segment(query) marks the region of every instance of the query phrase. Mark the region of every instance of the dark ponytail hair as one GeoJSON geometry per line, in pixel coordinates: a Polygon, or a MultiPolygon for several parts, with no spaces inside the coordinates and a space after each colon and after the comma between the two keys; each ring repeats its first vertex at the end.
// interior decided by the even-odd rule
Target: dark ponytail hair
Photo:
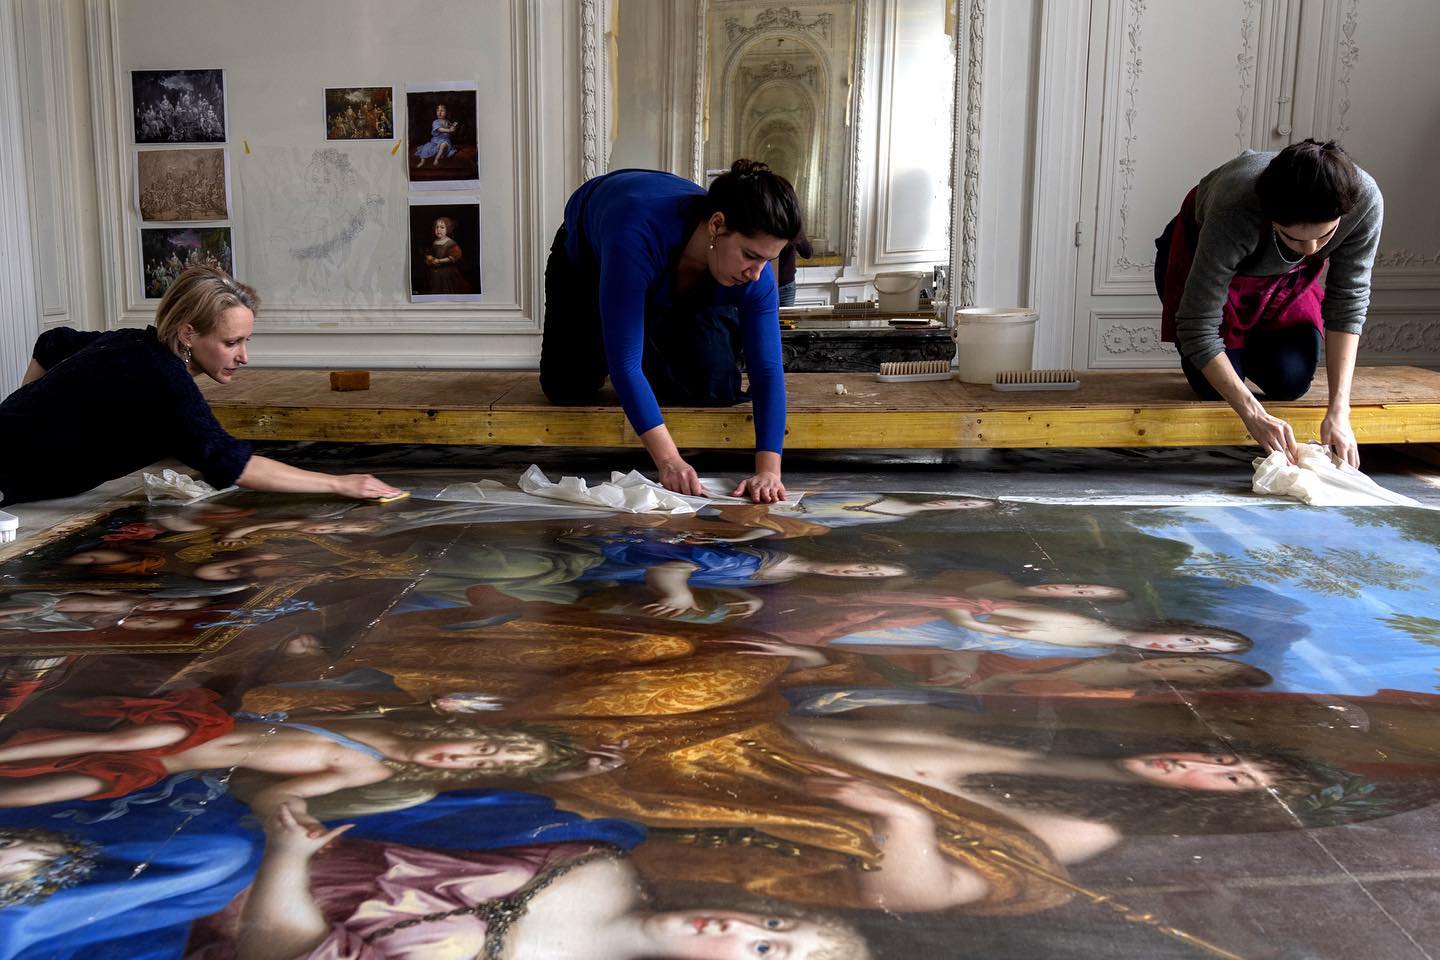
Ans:
{"type": "Polygon", "coordinates": [[[763,162],[739,159],[732,164],[729,171],[717,177],[711,185],[705,198],[703,220],[718,212],[724,215],[726,229],[750,237],[765,234],[789,242],[801,234],[802,221],[799,203],[792,185],[783,177],[775,173],[763,162]]]}
{"type": "Polygon", "coordinates": [[[1285,147],[1270,163],[1257,179],[1256,190],[1265,218],[1281,225],[1324,223],[1338,219],[1350,211],[1359,200],[1361,187],[1358,170],[1340,146],[1333,141],[1320,142],[1312,138],[1285,147]]]}

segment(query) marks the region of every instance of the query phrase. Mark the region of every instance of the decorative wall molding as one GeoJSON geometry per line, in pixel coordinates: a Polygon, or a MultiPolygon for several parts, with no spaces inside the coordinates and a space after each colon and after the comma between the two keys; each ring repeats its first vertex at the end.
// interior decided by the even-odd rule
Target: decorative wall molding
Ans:
{"type": "MultiPolygon", "coordinates": [[[[544,215],[542,156],[564,145],[548,141],[537,110],[545,48],[559,39],[541,35],[540,0],[516,0],[504,28],[515,82],[505,101],[510,111],[510,181],[514,188],[501,192],[494,188],[499,177],[491,176],[489,189],[496,203],[508,203],[517,234],[508,285],[516,292],[513,302],[441,303],[329,307],[268,302],[256,325],[265,334],[376,335],[402,333],[408,337],[451,333],[535,335],[540,330],[543,280],[539,259],[548,248],[551,225],[544,215]]],[[[139,282],[138,222],[129,204],[132,150],[128,128],[129,77],[121,58],[118,24],[122,0],[87,0],[87,46],[90,68],[105,327],[138,326],[152,321],[156,301],[144,299],[139,282]]],[[[496,366],[499,359],[491,339],[469,341],[468,349],[435,352],[433,364],[453,366],[496,366]]],[[[285,364],[288,345],[267,338],[265,363],[285,364]]],[[[593,94],[598,108],[604,99],[603,67],[593,94]]],[[[603,123],[595,128],[594,151],[602,149],[603,123]]],[[[497,278],[486,286],[504,289],[505,283],[497,278]]],[[[372,341],[354,347],[369,354],[372,341]]],[[[603,7],[596,3],[592,12],[598,17],[603,7]]],[[[534,363],[534,340],[527,362],[534,363]]],[[[421,349],[416,356],[431,357],[431,352],[421,349]]],[[[330,362],[336,353],[332,339],[330,362]]]]}
{"type": "Polygon", "coordinates": [[[1434,364],[1440,361],[1440,306],[1383,306],[1373,306],[1368,314],[1360,343],[1360,356],[1363,362],[1374,363],[1434,364]]]}
{"type": "Polygon", "coordinates": [[[1158,308],[1145,308],[1092,310],[1089,315],[1091,335],[1088,363],[1090,369],[1163,368],[1179,367],[1178,353],[1173,346],[1160,340],[1160,318],[1158,308]]]}
{"type": "Polygon", "coordinates": [[[1256,27],[1255,13],[1260,0],[1244,0],[1244,10],[1240,24],[1241,48],[1236,58],[1236,66],[1240,92],[1236,110],[1237,126],[1235,135],[1237,156],[1250,146],[1250,120],[1252,100],[1252,93],[1256,64],[1255,37],[1256,27]]]}
{"type": "Polygon", "coordinates": [[[1332,138],[1342,143],[1350,128],[1348,113],[1351,105],[1350,88],[1353,69],[1359,58],[1359,45],[1355,38],[1358,28],[1359,0],[1348,0],[1343,19],[1340,24],[1340,34],[1337,41],[1339,70],[1335,83],[1339,91],[1339,99],[1335,107],[1335,117],[1332,138]]]}
{"type": "Polygon", "coordinates": [[[1386,252],[1382,251],[1377,256],[1374,265],[1376,269],[1387,269],[1392,270],[1440,267],[1440,249],[1429,255],[1415,253],[1403,248],[1386,252]]]}
{"type": "Polygon", "coordinates": [[[850,147],[851,157],[851,186],[850,225],[848,234],[842,241],[846,250],[846,263],[853,267],[862,262],[861,239],[861,184],[868,182],[869,167],[865,161],[870,151],[864,149],[869,126],[868,89],[868,64],[870,57],[870,22],[871,12],[868,0],[857,0],[855,76],[853,80],[854,87],[855,119],[850,147]]]}
{"type": "Polygon", "coordinates": [[[955,73],[954,124],[952,151],[959,165],[958,189],[954,191],[954,212],[951,234],[951,284],[953,307],[975,305],[979,251],[981,135],[985,49],[986,0],[958,0],[960,7],[957,17],[957,64],[955,73]]]}
{"type": "Polygon", "coordinates": [[[827,12],[819,13],[813,20],[805,21],[802,11],[784,7],[766,9],[755,16],[751,24],[746,27],[737,17],[727,17],[724,22],[729,38],[733,42],[771,32],[811,32],[819,35],[828,43],[833,23],[833,15],[827,12]]]}
{"type": "Polygon", "coordinates": [[[1154,323],[1128,323],[1112,322],[1100,336],[1100,345],[1110,355],[1135,354],[1153,354],[1161,349],[1160,331],[1154,323]]]}
{"type": "Polygon", "coordinates": [[[705,109],[705,87],[708,70],[706,54],[709,42],[707,34],[708,26],[707,5],[706,0],[695,0],[696,25],[693,60],[695,71],[693,92],[691,148],[691,180],[704,186],[704,150],[707,119],[705,109]]]}
{"type": "Polygon", "coordinates": [[[608,162],[609,135],[602,136],[601,128],[608,125],[609,111],[606,103],[608,96],[607,57],[600,55],[604,45],[605,22],[609,19],[603,16],[602,0],[581,0],[580,32],[581,102],[581,178],[587,180],[604,173],[608,162]]]}
{"type": "Polygon", "coordinates": [[[1126,54],[1123,68],[1125,85],[1123,115],[1124,131],[1121,137],[1122,150],[1117,162],[1116,172],[1120,182],[1120,197],[1117,216],[1119,226],[1116,238],[1119,242],[1120,250],[1113,263],[1113,269],[1129,272],[1153,269],[1153,260],[1134,261],[1128,255],[1130,198],[1136,171],[1133,148],[1138,135],[1135,130],[1135,123],[1138,113],[1136,98],[1143,67],[1142,50],[1142,20],[1148,0],[1127,0],[1128,15],[1124,29],[1126,41],[1126,54]]]}

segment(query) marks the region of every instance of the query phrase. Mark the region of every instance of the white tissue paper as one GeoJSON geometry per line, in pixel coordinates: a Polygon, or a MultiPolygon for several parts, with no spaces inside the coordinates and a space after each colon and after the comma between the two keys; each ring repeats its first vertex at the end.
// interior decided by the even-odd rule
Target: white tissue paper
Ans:
{"type": "Polygon", "coordinates": [[[1348,465],[1336,466],[1327,448],[1313,443],[1300,445],[1298,464],[1289,464],[1284,451],[1271,452],[1267,457],[1252,460],[1255,471],[1252,488],[1256,493],[1291,497],[1310,505],[1325,506],[1398,505],[1420,506],[1416,500],[1384,489],[1362,472],[1348,465]]]}
{"type": "MultiPolygon", "coordinates": [[[[519,477],[519,491],[494,480],[454,483],[438,488],[417,487],[412,493],[415,499],[524,506],[532,509],[550,504],[555,510],[572,511],[577,507],[593,509],[598,512],[655,513],[678,516],[692,514],[708,504],[748,504],[746,499],[727,496],[734,484],[718,478],[701,478],[700,483],[708,496],[686,496],[669,491],[637,471],[626,473],[612,471],[610,481],[590,487],[582,477],[566,476],[553,483],[537,465],[532,465],[519,477]]],[[[786,509],[804,494],[791,492],[789,502],[771,505],[772,509],[786,509]]]]}
{"type": "Polygon", "coordinates": [[[670,515],[692,514],[710,500],[703,497],[687,497],[666,490],[635,471],[625,474],[612,472],[611,481],[590,487],[583,478],[564,475],[558,483],[551,482],[537,465],[532,464],[520,477],[519,486],[526,494],[592,506],[610,511],[630,513],[658,513],[670,515]]]}
{"type": "Polygon", "coordinates": [[[238,488],[234,486],[219,490],[204,481],[178,472],[172,469],[166,468],[159,474],[143,473],[143,483],[147,500],[152,503],[189,503],[215,496],[238,488]]]}

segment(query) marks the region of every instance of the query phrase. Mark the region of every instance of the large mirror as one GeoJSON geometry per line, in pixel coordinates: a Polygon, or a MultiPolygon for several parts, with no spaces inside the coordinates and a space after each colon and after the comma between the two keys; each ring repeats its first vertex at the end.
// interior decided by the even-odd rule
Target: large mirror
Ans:
{"type": "Polygon", "coordinates": [[[843,260],[853,188],[854,103],[858,4],[853,0],[832,0],[800,8],[766,6],[765,0],[709,0],[707,32],[709,39],[705,69],[705,163],[706,171],[724,169],[737,156],[763,160],[793,183],[801,202],[808,236],[817,259],[843,260]]]}
{"type": "Polygon", "coordinates": [[[835,303],[872,297],[874,275],[892,271],[922,271],[950,264],[957,48],[956,0],[638,0],[596,0],[585,5],[605,43],[597,45],[599,89],[586,89],[586,108],[597,113],[589,174],[622,167],[663,168],[704,183],[707,172],[725,169],[737,156],[764,160],[795,183],[815,256],[801,263],[802,302],[835,303]]]}

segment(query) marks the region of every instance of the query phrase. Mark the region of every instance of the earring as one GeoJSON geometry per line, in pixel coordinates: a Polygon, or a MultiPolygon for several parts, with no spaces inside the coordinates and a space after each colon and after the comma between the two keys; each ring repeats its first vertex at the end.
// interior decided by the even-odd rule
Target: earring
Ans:
{"type": "Polygon", "coordinates": [[[710,236],[708,249],[713,250],[715,246],[715,237],[712,233],[710,236]]]}
{"type": "Polygon", "coordinates": [[[187,343],[181,343],[181,358],[187,365],[191,363],[193,354],[191,346],[187,343]]]}

